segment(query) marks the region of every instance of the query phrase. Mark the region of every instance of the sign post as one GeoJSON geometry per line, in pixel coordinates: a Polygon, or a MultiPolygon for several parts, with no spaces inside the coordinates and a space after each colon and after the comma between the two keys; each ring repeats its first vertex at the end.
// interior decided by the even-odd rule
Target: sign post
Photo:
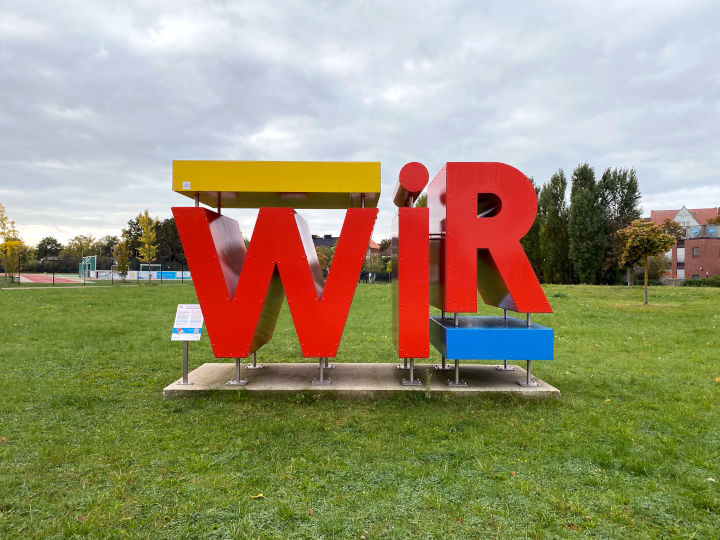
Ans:
{"type": "Polygon", "coordinates": [[[195,304],[178,304],[176,315],[172,331],[171,341],[183,341],[183,375],[181,384],[186,385],[192,385],[193,383],[188,381],[188,350],[190,341],[199,341],[201,337],[202,328],[204,320],[202,312],[199,305],[195,304]]]}

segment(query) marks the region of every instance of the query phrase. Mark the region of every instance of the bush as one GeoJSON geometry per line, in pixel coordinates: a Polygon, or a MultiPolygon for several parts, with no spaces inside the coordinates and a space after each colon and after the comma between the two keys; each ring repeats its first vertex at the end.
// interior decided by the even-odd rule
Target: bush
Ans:
{"type": "Polygon", "coordinates": [[[686,280],[683,284],[684,286],[693,287],[720,287],[720,276],[712,276],[714,277],[691,280],[686,280]]]}

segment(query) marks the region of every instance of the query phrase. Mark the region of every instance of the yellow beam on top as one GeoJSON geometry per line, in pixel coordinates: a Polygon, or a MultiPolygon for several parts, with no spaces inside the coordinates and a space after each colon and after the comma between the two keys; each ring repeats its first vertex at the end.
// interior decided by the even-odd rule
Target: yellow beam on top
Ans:
{"type": "Polygon", "coordinates": [[[376,208],[379,197],[381,182],[379,162],[311,162],[247,161],[173,161],[173,190],[194,199],[197,194],[201,203],[217,208],[219,199],[223,208],[287,207],[298,208],[346,208],[363,206],[376,208]]]}

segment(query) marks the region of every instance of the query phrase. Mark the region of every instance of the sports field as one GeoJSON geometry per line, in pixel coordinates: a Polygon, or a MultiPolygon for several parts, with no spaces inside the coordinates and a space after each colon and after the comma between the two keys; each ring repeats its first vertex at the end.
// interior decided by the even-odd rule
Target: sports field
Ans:
{"type": "MultiPolygon", "coordinates": [[[[643,307],[641,288],[552,286],[544,288],[556,313],[533,319],[556,330],[556,361],[538,364],[533,372],[564,392],[561,400],[531,401],[515,398],[405,395],[375,402],[300,395],[265,400],[242,392],[208,398],[162,401],[162,387],[180,376],[181,344],[169,341],[176,303],[196,303],[192,285],[63,288],[32,287],[0,291],[0,538],[97,537],[200,538],[428,538],[719,537],[720,529],[720,289],[650,288],[650,306],[643,307]]],[[[358,287],[337,361],[392,361],[389,285],[377,284],[358,287]]],[[[286,306],[273,341],[258,355],[261,362],[302,360],[286,306]]],[[[207,337],[191,347],[191,367],[212,359],[207,337]]]]}

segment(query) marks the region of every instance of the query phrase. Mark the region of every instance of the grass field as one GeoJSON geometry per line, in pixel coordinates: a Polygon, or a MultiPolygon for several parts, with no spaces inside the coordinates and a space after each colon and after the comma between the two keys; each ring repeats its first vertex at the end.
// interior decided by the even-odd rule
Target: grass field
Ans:
{"type": "MultiPolygon", "coordinates": [[[[161,389],[180,375],[181,344],[168,341],[176,304],[196,302],[192,285],[40,289],[0,292],[0,537],[127,536],[161,538],[426,538],[719,537],[720,529],[720,289],[651,288],[651,305],[643,308],[641,288],[549,286],[545,290],[556,313],[533,319],[556,329],[556,360],[536,365],[533,372],[564,392],[561,400],[533,401],[503,397],[447,398],[420,393],[375,402],[320,398],[301,394],[269,400],[240,392],[216,397],[163,402],[161,389]]],[[[337,361],[393,361],[391,336],[388,285],[359,285],[337,361]]],[[[286,306],[274,339],[258,356],[262,362],[300,360],[300,352],[286,306]]],[[[206,336],[190,348],[193,367],[212,358],[206,336]]]]}

